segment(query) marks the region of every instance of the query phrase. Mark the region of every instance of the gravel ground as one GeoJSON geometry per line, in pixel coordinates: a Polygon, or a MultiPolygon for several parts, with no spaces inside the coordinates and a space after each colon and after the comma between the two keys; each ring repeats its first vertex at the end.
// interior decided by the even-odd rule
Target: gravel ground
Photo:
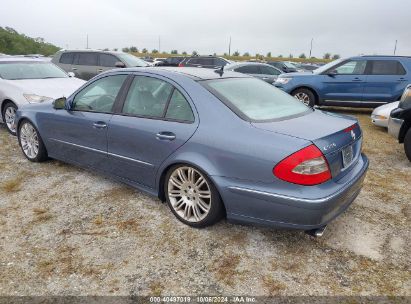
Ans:
{"type": "Polygon", "coordinates": [[[38,164],[28,162],[23,156],[14,137],[8,135],[4,127],[0,128],[0,295],[236,295],[411,295],[411,231],[410,227],[411,211],[411,166],[406,158],[402,147],[382,129],[372,125],[369,119],[370,111],[341,111],[357,116],[364,130],[364,151],[370,158],[370,169],[362,192],[352,206],[330,225],[322,238],[315,239],[299,231],[291,231],[233,225],[223,221],[212,227],[200,230],[190,228],[177,221],[167,207],[158,200],[131,188],[84,170],[55,161],[38,164]]]}

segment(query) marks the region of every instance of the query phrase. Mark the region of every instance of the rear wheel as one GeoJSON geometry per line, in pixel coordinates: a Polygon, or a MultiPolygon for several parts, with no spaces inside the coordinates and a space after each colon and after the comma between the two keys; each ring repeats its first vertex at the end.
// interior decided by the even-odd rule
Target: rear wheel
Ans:
{"type": "Polygon", "coordinates": [[[315,103],[315,96],[311,90],[303,88],[301,88],[294,91],[293,90],[292,96],[296,98],[308,106],[313,107],[314,107],[315,103]]]}
{"type": "Polygon", "coordinates": [[[209,226],[215,223],[223,217],[224,213],[224,208],[217,190],[209,178],[199,170],[189,165],[175,165],[167,173],[164,186],[165,190],[166,200],[173,214],[182,222],[187,225],[198,228],[209,226]]]}
{"type": "Polygon", "coordinates": [[[25,121],[21,123],[19,128],[18,137],[19,143],[21,147],[22,151],[26,157],[28,159],[33,162],[42,162],[48,159],[47,152],[43,142],[37,130],[31,122],[25,121]]]}
{"type": "Polygon", "coordinates": [[[3,109],[2,116],[4,122],[9,133],[13,134],[11,135],[16,135],[16,129],[14,126],[14,122],[17,109],[17,106],[13,103],[9,101],[8,103],[7,101],[3,109]]]}
{"type": "Polygon", "coordinates": [[[404,147],[405,153],[410,162],[411,160],[411,128],[409,128],[405,136],[404,141],[404,147]]]}

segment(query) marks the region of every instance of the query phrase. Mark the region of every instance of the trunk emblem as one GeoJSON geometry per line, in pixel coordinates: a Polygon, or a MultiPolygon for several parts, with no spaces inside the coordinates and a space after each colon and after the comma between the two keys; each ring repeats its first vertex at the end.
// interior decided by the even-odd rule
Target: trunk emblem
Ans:
{"type": "Polygon", "coordinates": [[[355,140],[356,139],[356,135],[354,131],[355,130],[351,130],[351,133],[350,131],[352,139],[355,140]]]}

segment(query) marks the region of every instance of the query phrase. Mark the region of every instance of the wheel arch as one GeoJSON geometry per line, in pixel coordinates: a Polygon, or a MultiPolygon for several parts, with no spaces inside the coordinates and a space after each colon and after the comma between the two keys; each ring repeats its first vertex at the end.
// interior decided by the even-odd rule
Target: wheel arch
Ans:
{"type": "Polygon", "coordinates": [[[408,131],[411,127],[411,123],[407,122],[404,122],[404,123],[401,128],[399,133],[398,140],[399,138],[399,143],[404,143],[404,140],[406,135],[408,131]]]}
{"type": "Polygon", "coordinates": [[[9,102],[13,104],[17,107],[18,107],[16,103],[12,100],[8,98],[5,98],[2,102],[1,100],[0,108],[0,112],[2,116],[3,114],[4,108],[7,103],[9,102]]]}
{"type": "Polygon", "coordinates": [[[312,92],[315,98],[315,104],[318,105],[319,103],[320,98],[318,93],[315,89],[310,86],[305,85],[301,85],[293,89],[292,90],[290,93],[292,96],[294,92],[300,89],[306,89],[312,92]]]}
{"type": "Polygon", "coordinates": [[[218,185],[213,178],[214,177],[206,172],[208,171],[204,169],[205,165],[205,164],[200,165],[189,160],[174,160],[161,168],[159,175],[158,182],[157,181],[158,189],[158,195],[159,199],[163,202],[166,200],[165,195],[164,189],[165,183],[165,179],[167,174],[172,167],[178,165],[187,165],[192,166],[200,171],[208,177],[211,181],[217,190],[221,200],[224,210],[224,214],[226,214],[226,209],[225,204],[218,185]]]}

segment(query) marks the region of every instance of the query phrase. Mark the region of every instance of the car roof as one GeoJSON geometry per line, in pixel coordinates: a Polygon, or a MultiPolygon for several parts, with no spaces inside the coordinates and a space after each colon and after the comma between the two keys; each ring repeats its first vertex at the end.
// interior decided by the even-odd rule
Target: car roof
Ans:
{"type": "Polygon", "coordinates": [[[5,57],[0,56],[0,62],[47,62],[49,61],[45,60],[46,58],[27,57],[21,56],[3,56],[5,57]]]}
{"type": "Polygon", "coordinates": [[[111,51],[109,50],[107,51],[95,49],[63,49],[59,51],[60,53],[71,52],[95,52],[100,53],[117,54],[127,54],[127,53],[119,51],[111,51]]]}
{"type": "Polygon", "coordinates": [[[137,68],[126,68],[111,70],[105,73],[116,72],[125,72],[123,71],[132,72],[144,72],[167,77],[172,78],[175,74],[183,75],[192,79],[196,81],[217,79],[232,78],[249,78],[250,76],[236,72],[228,71],[223,71],[222,75],[218,70],[204,68],[190,67],[139,67],[141,68],[135,67],[137,68]]]}
{"type": "Polygon", "coordinates": [[[270,66],[268,67],[272,68],[272,66],[268,64],[260,62],[236,62],[232,63],[226,66],[226,68],[239,67],[239,66],[252,65],[257,65],[270,66]]]}

